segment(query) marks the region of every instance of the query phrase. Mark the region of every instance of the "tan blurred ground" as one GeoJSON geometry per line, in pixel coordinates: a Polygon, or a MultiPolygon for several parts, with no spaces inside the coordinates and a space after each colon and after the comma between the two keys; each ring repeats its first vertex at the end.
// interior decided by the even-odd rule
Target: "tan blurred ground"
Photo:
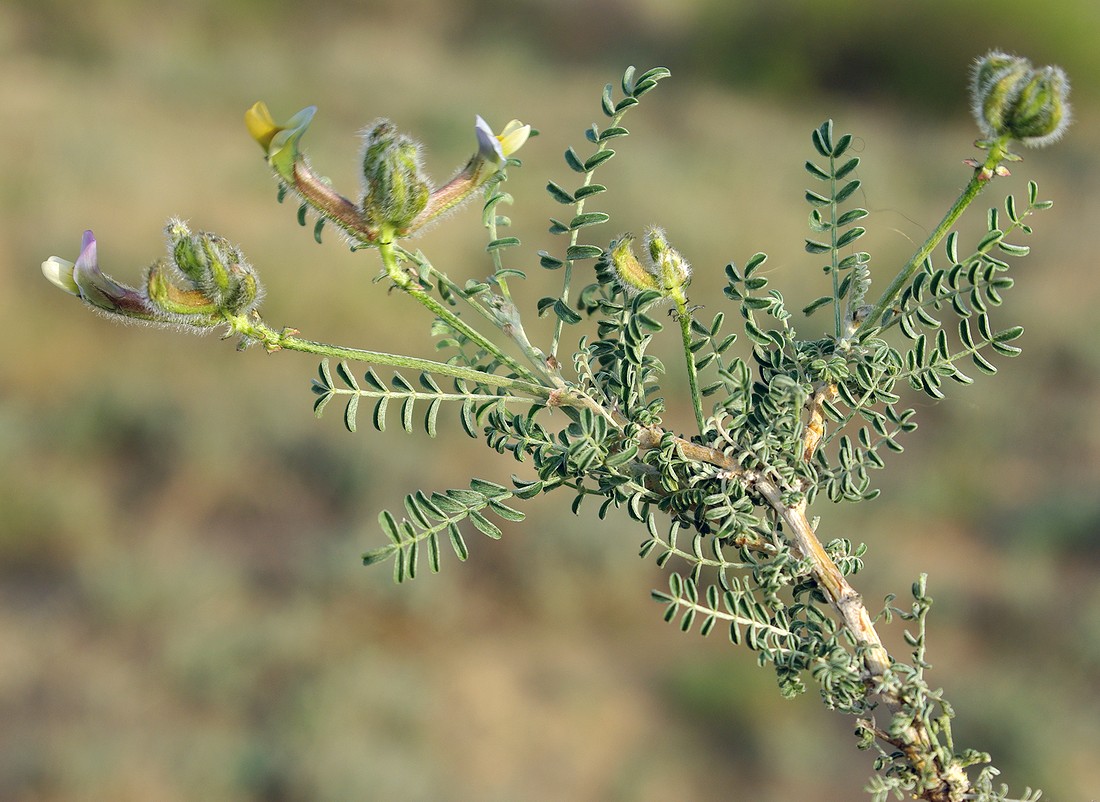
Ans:
{"type": "MultiPolygon", "coordinates": [[[[502,482],[523,468],[466,440],[452,415],[435,443],[393,431],[346,433],[332,410],[319,422],[310,415],[313,357],[235,352],[228,341],[110,325],[42,281],[37,265],[51,253],[74,259],[84,228],[96,231],[103,268],[126,280],[163,252],[163,221],[175,214],[238,242],[268,284],[265,318],[317,339],[431,355],[427,317],[371,281],[377,268],[370,253],[350,254],[330,232],[321,248],[281,205],[240,116],[258,98],[282,116],[313,102],[321,108],[306,140],[315,164],[344,188],[354,185],[355,131],[384,114],[427,143],[427,168],[440,179],[469,155],[475,112],[498,126],[517,116],[541,129],[509,185],[524,253],[560,246],[546,234],[546,219],[561,212],[541,187],[569,176],[559,156],[598,115],[599,90],[628,64],[670,66],[674,74],[626,120],[633,134],[601,175],[615,232],[660,222],[696,267],[695,297],[718,299],[723,265],[763,249],[792,308],[824,291],[814,261],[802,252],[809,131],[828,115],[858,136],[874,266],[896,265],[935,223],[962,184],[974,134],[963,96],[967,60],[995,46],[1062,63],[1075,81],[1078,120],[1064,144],[1028,157],[1003,188],[1019,193],[1029,177],[1056,206],[1041,218],[1000,321],[1025,324],[1024,356],[939,405],[917,397],[919,430],[879,478],[884,497],[862,507],[820,508],[825,533],[869,543],[868,570],[856,580],[872,604],[930,572],[932,676],[958,708],[957,743],[991,751],[1011,786],[1041,785],[1055,801],[1100,797],[1100,381],[1096,328],[1098,228],[1095,5],[1081,0],[1044,13],[1021,3],[929,3],[862,14],[858,4],[684,2],[354,3],[74,3],[25,1],[0,6],[0,312],[5,340],[0,361],[0,800],[659,800],[847,800],[860,798],[871,758],[854,750],[849,722],[821,709],[814,695],[783,703],[769,674],[717,634],[705,641],[663,624],[648,592],[666,579],[635,554],[643,533],[622,520],[570,515],[553,496],[524,506],[530,517],[495,543],[474,540],[468,565],[446,559],[442,574],[395,589],[386,568],[362,569],[359,554],[382,540],[375,516],[407,492],[461,486],[471,474],[502,482]]],[[[437,265],[462,278],[486,272],[477,210],[467,207],[418,242],[437,265]]],[[[555,286],[530,257],[522,293],[532,303],[555,286]]]]}

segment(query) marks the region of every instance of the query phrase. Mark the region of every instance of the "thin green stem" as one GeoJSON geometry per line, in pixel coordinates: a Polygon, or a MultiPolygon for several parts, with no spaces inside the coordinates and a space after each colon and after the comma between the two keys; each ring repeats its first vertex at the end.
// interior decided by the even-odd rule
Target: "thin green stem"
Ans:
{"type": "MultiPolygon", "coordinates": [[[[560,339],[563,331],[564,322],[560,317],[556,317],[550,348],[550,354],[552,358],[556,359],[559,348],[560,339]]],[[[564,266],[563,287],[561,298],[563,303],[568,304],[571,284],[573,261],[567,259],[564,266]]],[[[570,236],[569,248],[575,245],[579,234],[575,229],[570,236]]],[[[584,206],[584,198],[576,204],[576,215],[581,214],[584,206]]],[[[586,175],[584,186],[587,186],[590,180],[591,173],[586,175]]]]}
{"type": "MultiPolygon", "coordinates": [[[[413,357],[346,347],[323,343],[302,338],[292,329],[277,331],[258,318],[241,316],[227,319],[227,323],[238,333],[263,345],[268,351],[291,350],[314,354],[337,359],[345,359],[370,364],[377,364],[428,372],[526,394],[539,399],[549,399],[554,389],[537,383],[490,373],[467,367],[413,357]]],[[[567,405],[585,406],[585,403],[571,404],[567,405]]]]}
{"type": "Polygon", "coordinates": [[[961,215],[983,190],[1000,165],[1009,155],[1007,149],[1008,139],[1003,139],[991,144],[989,154],[984,164],[975,170],[971,179],[951,208],[924,243],[910,259],[887,288],[871,312],[854,333],[853,339],[857,339],[877,326],[885,312],[893,305],[931,253],[949,233],[961,215]]]}
{"type": "MultiPolygon", "coordinates": [[[[567,258],[564,264],[563,287],[561,298],[562,303],[568,304],[569,300],[573,268],[573,260],[567,258]]],[[[563,331],[564,322],[559,316],[555,323],[550,349],[550,358],[556,360],[559,348],[560,339],[563,331]]],[[[618,127],[625,112],[625,108],[610,119],[609,127],[618,127]]],[[[587,187],[591,185],[594,177],[594,168],[586,171],[582,187],[587,187]]],[[[585,197],[575,202],[575,216],[582,215],[585,204],[585,197]]],[[[569,248],[576,246],[579,236],[579,230],[575,229],[570,232],[569,248]]],[[[609,149],[607,142],[600,142],[596,150],[597,154],[609,149]]]]}
{"type": "Polygon", "coordinates": [[[837,339],[841,338],[843,330],[843,312],[840,297],[840,286],[839,263],[837,243],[837,210],[838,206],[836,201],[837,187],[835,160],[835,156],[830,155],[830,197],[832,201],[830,205],[830,242],[832,291],[833,297],[835,335],[837,339]]]}
{"type": "MultiPolygon", "coordinates": [[[[485,225],[491,242],[498,239],[497,217],[494,206],[485,220],[485,225]]],[[[511,295],[505,277],[497,275],[495,280],[501,291],[501,295],[510,303],[512,302],[511,295]]],[[[500,249],[495,249],[490,252],[490,257],[493,263],[495,272],[499,273],[504,268],[500,249]]],[[[502,196],[500,202],[507,202],[508,196],[502,196]]]]}
{"type": "Polygon", "coordinates": [[[465,301],[482,317],[495,325],[499,325],[495,315],[481,303],[476,296],[470,295],[445,273],[439,270],[421,255],[415,254],[400,246],[394,245],[395,249],[401,257],[416,264],[422,268],[426,268],[428,275],[439,283],[446,286],[455,297],[461,298],[465,301]]]}
{"type": "MultiPolygon", "coordinates": [[[[513,301],[505,276],[499,274],[504,268],[500,249],[495,249],[490,253],[496,274],[495,280],[499,288],[503,304],[495,321],[502,331],[517,344],[534,367],[557,387],[564,389],[565,385],[556,362],[548,360],[543,352],[532,344],[526,334],[518,310],[513,301]]],[[[485,222],[489,237],[491,242],[498,239],[498,224],[494,205],[485,222]]],[[[499,202],[511,202],[508,196],[501,198],[499,202]]]]}
{"type": "Polygon", "coordinates": [[[616,429],[622,429],[622,424],[604,407],[580,390],[563,386],[548,387],[540,383],[494,374],[468,367],[408,356],[352,348],[323,343],[302,338],[292,329],[274,330],[256,315],[226,316],[225,321],[236,333],[261,344],[269,351],[292,350],[334,358],[422,371],[525,394],[537,399],[547,406],[568,407],[589,410],[605,419],[616,429]]]}
{"type": "MultiPolygon", "coordinates": [[[[428,274],[438,282],[447,286],[454,295],[463,299],[480,315],[499,329],[516,343],[536,370],[558,387],[566,386],[558,372],[549,370],[544,354],[529,341],[519,319],[519,314],[509,296],[504,292],[499,296],[492,296],[488,291],[481,294],[489,296],[492,303],[488,306],[480,301],[477,296],[469,294],[455,282],[424,259],[398,246],[399,253],[405,258],[427,268],[428,274]],[[499,303],[503,297],[503,304],[499,303]]],[[[500,270],[499,256],[494,254],[494,262],[500,270]]],[[[501,278],[498,282],[505,291],[506,286],[501,278]]]]}
{"type": "MultiPolygon", "coordinates": [[[[956,289],[937,296],[931,296],[923,302],[912,306],[908,311],[924,308],[929,309],[934,308],[959,296],[965,296],[975,289],[986,289],[990,282],[983,277],[977,284],[962,284],[956,289]]],[[[1029,205],[1022,215],[1003,230],[1004,238],[1024,228],[1024,219],[1035,213],[1035,206],[1029,205]]],[[[994,241],[986,246],[974,251],[960,261],[961,264],[969,264],[974,260],[985,256],[997,245],[994,241]]],[[[880,327],[882,331],[901,324],[902,316],[896,315],[880,327]]]]}
{"type": "Polygon", "coordinates": [[[676,291],[673,296],[680,325],[690,392],[695,416],[700,435],[705,431],[705,421],[698,381],[697,371],[691,347],[692,343],[691,328],[691,315],[687,307],[687,300],[681,291],[676,291]]]}
{"type": "Polygon", "coordinates": [[[413,281],[409,275],[399,268],[395,246],[385,238],[377,245],[388,275],[395,285],[453,328],[489,353],[519,376],[535,384],[539,380],[534,374],[513,358],[505,353],[495,344],[429,295],[413,281]]]}

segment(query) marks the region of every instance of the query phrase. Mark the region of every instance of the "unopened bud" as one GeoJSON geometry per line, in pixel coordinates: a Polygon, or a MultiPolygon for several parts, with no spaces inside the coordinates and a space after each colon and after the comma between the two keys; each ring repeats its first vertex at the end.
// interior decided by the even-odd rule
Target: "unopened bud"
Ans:
{"type": "Polygon", "coordinates": [[[652,271],[661,283],[662,294],[682,300],[683,290],[690,278],[691,273],[690,266],[680,253],[669,245],[664,231],[656,227],[650,227],[646,233],[646,245],[652,264],[652,271]]]}
{"type": "Polygon", "coordinates": [[[150,295],[155,299],[166,298],[165,311],[184,312],[168,308],[173,304],[182,303],[192,309],[208,305],[229,314],[241,314],[254,309],[262,294],[261,286],[253,268],[248,264],[240,250],[223,237],[209,232],[192,233],[187,224],[180,220],[171,220],[167,227],[169,247],[174,265],[188,286],[180,289],[181,295],[169,298],[160,289],[154,296],[154,287],[170,280],[166,271],[151,270],[149,280],[150,295]],[[191,292],[197,293],[204,301],[198,302],[191,292]]]}
{"type": "Polygon", "coordinates": [[[1018,92],[1018,86],[1028,75],[1032,65],[1027,59],[993,51],[977,62],[973,71],[972,88],[973,111],[984,136],[995,138],[1003,132],[1006,115],[1018,92]]]}
{"type": "Polygon", "coordinates": [[[1068,81],[1063,71],[1057,67],[1034,68],[1028,59],[994,51],[979,60],[974,69],[971,89],[974,115],[984,136],[990,139],[1011,138],[1033,146],[1049,144],[1061,136],[1069,122],[1068,81]]]}
{"type": "Polygon", "coordinates": [[[624,291],[630,294],[646,291],[653,291],[678,303],[685,302],[684,290],[690,277],[690,267],[679,252],[670,246],[664,232],[656,227],[650,227],[645,233],[645,262],[639,260],[634,254],[632,248],[634,237],[628,234],[612,243],[604,258],[604,263],[611,268],[615,278],[624,291]]]}
{"type": "Polygon", "coordinates": [[[1057,140],[1064,132],[1069,123],[1068,80],[1060,68],[1050,66],[1032,72],[1027,82],[1021,89],[1018,97],[1011,111],[1011,118],[1008,122],[1015,138],[1030,146],[1042,146],[1057,140]]]}
{"type": "Polygon", "coordinates": [[[363,164],[364,191],[361,205],[366,222],[373,227],[388,227],[398,231],[407,228],[426,206],[431,190],[430,182],[422,173],[419,157],[420,145],[405,135],[398,133],[390,121],[382,120],[375,124],[364,137],[363,164]]]}
{"type": "Polygon", "coordinates": [[[169,243],[169,250],[172,256],[173,263],[188,280],[197,286],[201,285],[206,279],[209,269],[209,260],[202,247],[200,238],[194,236],[185,222],[177,219],[172,219],[165,228],[169,243]]]}
{"type": "Polygon", "coordinates": [[[607,253],[606,261],[613,271],[616,279],[624,291],[631,295],[646,291],[660,291],[660,285],[656,277],[646,269],[634,254],[632,248],[634,237],[627,233],[612,244],[607,253]]]}
{"type": "Polygon", "coordinates": [[[253,268],[244,262],[231,265],[232,289],[226,300],[225,310],[235,314],[244,314],[254,311],[262,299],[264,290],[253,268]]]}
{"type": "Polygon", "coordinates": [[[146,287],[150,302],[165,314],[177,319],[182,323],[187,322],[193,323],[201,319],[208,321],[205,325],[212,325],[221,318],[217,317],[218,307],[207,298],[199,289],[184,289],[176,285],[179,277],[173,275],[173,269],[168,261],[162,259],[153,264],[149,269],[146,279],[146,287]]]}

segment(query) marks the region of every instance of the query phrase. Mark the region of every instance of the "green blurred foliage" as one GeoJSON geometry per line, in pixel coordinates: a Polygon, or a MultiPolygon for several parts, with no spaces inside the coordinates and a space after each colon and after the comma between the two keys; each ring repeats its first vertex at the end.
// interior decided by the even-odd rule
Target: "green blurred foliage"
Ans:
{"type": "MultiPolygon", "coordinates": [[[[1012,786],[1042,785],[1054,799],[1096,796],[1100,666],[1099,351],[1094,344],[1098,231],[1095,4],[921,3],[609,2],[198,2],[173,7],[116,0],[76,7],[65,0],[17,0],[0,7],[0,160],[0,313],[5,321],[0,380],[0,799],[854,799],[871,763],[852,748],[850,726],[807,698],[783,703],[768,675],[721,639],[686,638],[662,623],[647,593],[665,577],[634,557],[640,534],[585,507],[576,518],[541,498],[499,543],[472,541],[471,562],[401,588],[357,564],[360,551],[380,541],[375,515],[410,490],[461,486],[469,472],[501,481],[520,467],[466,442],[455,421],[435,444],[397,432],[346,434],[334,416],[311,418],[308,357],[234,352],[229,342],[108,325],[41,280],[37,265],[52,252],[73,259],[84,227],[96,230],[103,267],[125,281],[163,251],[161,225],[174,213],[237,241],[267,282],[266,316],[315,338],[430,355],[427,319],[408,329],[411,305],[374,284],[372,254],[348,254],[334,235],[320,248],[274,200],[274,187],[240,117],[260,97],[279,115],[316,102],[321,108],[305,146],[340,186],[354,186],[354,132],[384,114],[428,144],[428,169],[439,179],[468,156],[475,112],[498,124],[517,116],[541,129],[509,186],[526,252],[551,246],[544,220],[558,211],[540,188],[566,172],[559,155],[598,114],[598,90],[628,63],[674,69],[631,125],[635,134],[605,174],[614,226],[635,230],[658,221],[696,266],[695,297],[716,298],[723,264],[765,249],[791,303],[820,295],[815,263],[802,253],[804,170],[810,130],[828,115],[859,137],[874,267],[899,263],[963,185],[973,131],[965,103],[966,66],[994,45],[1064,66],[1072,77],[1078,121],[1063,144],[1025,157],[1005,191],[1034,176],[1056,209],[1040,218],[1007,313],[1027,327],[1022,358],[940,405],[918,401],[920,429],[883,475],[883,499],[859,508],[822,509],[824,531],[869,543],[868,570],[858,583],[871,603],[931,573],[933,682],[943,684],[958,710],[957,741],[991,750],[1012,786]]],[[[486,271],[476,209],[463,209],[417,243],[454,275],[486,271]]],[[[525,297],[533,301],[553,284],[531,261],[525,297]]],[[[671,420],[690,421],[690,410],[673,406],[671,420]]]]}

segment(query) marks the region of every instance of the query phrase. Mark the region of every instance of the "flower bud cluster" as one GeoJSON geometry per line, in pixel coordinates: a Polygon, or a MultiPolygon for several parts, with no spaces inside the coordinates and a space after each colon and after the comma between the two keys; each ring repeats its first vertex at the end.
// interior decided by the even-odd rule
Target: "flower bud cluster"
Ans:
{"type": "Polygon", "coordinates": [[[1044,146],[1060,138],[1070,122],[1070,108],[1068,102],[1069,82],[1061,68],[1050,66],[1035,68],[1028,59],[993,51],[978,61],[973,70],[971,86],[973,113],[984,136],[990,140],[1014,139],[1030,146],[1044,146]]]}
{"type": "MultiPolygon", "coordinates": [[[[171,288],[177,292],[194,293],[202,300],[197,307],[208,305],[220,315],[236,315],[247,314],[256,308],[262,296],[262,288],[254,269],[248,263],[239,249],[221,236],[207,232],[192,233],[182,220],[171,220],[167,228],[168,240],[172,256],[171,260],[161,260],[149,270],[148,284],[151,297],[156,297],[153,293],[153,284],[171,288]],[[173,277],[173,267],[179,273],[173,277]],[[172,278],[183,278],[173,283],[172,278]]],[[[186,306],[178,312],[186,314],[186,306]]]]}
{"type": "Polygon", "coordinates": [[[193,233],[183,221],[171,220],[166,228],[170,256],[157,261],[148,269],[142,286],[132,287],[121,283],[101,271],[98,264],[96,241],[91,231],[85,231],[80,255],[75,263],[54,256],[42,263],[42,270],[46,278],[60,288],[76,296],[97,310],[119,318],[166,325],[177,325],[198,329],[208,329],[232,317],[247,314],[255,310],[262,296],[262,288],[253,268],[246,262],[240,250],[218,235],[205,232],[193,233]]]}
{"type": "Polygon", "coordinates": [[[389,227],[395,230],[407,229],[427,205],[432,189],[430,181],[422,172],[420,161],[420,145],[409,137],[399,133],[389,120],[380,120],[368,129],[364,137],[362,164],[363,192],[360,206],[367,224],[377,228],[389,227]]]}
{"type": "Polygon", "coordinates": [[[690,281],[691,271],[690,266],[680,253],[669,245],[664,231],[656,227],[649,227],[644,235],[645,261],[640,260],[634,255],[632,247],[635,238],[628,234],[621,237],[611,245],[605,256],[605,262],[611,269],[620,287],[629,295],[645,291],[657,292],[663,297],[682,303],[684,299],[684,290],[690,281]]]}

